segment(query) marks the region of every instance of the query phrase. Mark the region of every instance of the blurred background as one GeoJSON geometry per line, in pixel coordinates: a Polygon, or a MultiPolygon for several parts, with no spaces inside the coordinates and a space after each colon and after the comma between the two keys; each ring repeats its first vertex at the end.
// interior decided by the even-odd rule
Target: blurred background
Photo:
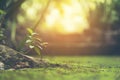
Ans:
{"type": "MultiPolygon", "coordinates": [[[[48,42],[48,46],[42,50],[44,55],[120,55],[120,0],[0,0],[0,28],[7,37],[8,38],[5,38],[6,42],[5,42],[1,39],[0,44],[5,44],[19,51],[22,50],[24,51],[25,46],[24,39],[27,34],[26,30],[28,27],[31,28],[34,26],[36,26],[35,32],[39,34],[40,35],[39,37],[44,41],[48,42]]],[[[35,52],[31,52],[32,55],[35,52]]]]}

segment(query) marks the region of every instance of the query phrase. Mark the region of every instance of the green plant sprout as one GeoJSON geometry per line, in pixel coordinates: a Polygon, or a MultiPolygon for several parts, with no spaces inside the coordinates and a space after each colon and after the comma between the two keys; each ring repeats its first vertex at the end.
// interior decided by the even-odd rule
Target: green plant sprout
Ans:
{"type": "Polygon", "coordinates": [[[30,49],[34,49],[37,54],[41,56],[41,61],[42,59],[42,55],[41,50],[43,50],[43,47],[46,47],[48,43],[46,42],[44,42],[40,39],[38,34],[34,32],[31,28],[27,28],[28,36],[27,41],[26,39],[26,43],[30,49]]]}

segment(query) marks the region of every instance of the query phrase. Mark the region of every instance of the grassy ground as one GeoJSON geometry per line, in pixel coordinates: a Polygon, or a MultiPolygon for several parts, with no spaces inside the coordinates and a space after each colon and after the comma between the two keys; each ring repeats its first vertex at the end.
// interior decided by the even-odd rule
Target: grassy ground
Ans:
{"type": "Polygon", "coordinates": [[[70,65],[68,66],[70,67],[63,66],[65,67],[60,67],[54,68],[50,67],[46,68],[32,69],[19,70],[11,71],[10,70],[6,71],[0,71],[0,80],[120,80],[120,57],[114,56],[110,57],[106,56],[91,56],[87,57],[83,56],[79,57],[80,56],[76,57],[47,57],[47,59],[53,63],[57,63],[70,65]]]}

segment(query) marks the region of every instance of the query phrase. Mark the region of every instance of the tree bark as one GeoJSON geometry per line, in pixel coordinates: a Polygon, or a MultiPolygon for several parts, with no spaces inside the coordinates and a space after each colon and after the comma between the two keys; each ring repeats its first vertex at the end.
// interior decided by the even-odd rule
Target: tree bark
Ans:
{"type": "Polygon", "coordinates": [[[6,46],[2,45],[0,45],[0,62],[4,63],[5,67],[5,69],[9,69],[12,68],[16,69],[23,68],[28,68],[39,67],[41,65],[39,61],[38,61],[34,58],[23,54],[23,53],[18,52],[6,46]]]}

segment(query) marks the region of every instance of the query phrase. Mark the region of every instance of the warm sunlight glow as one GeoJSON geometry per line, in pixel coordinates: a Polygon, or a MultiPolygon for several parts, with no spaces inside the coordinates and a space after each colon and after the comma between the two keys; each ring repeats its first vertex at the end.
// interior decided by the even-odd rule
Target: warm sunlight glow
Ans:
{"type": "Polygon", "coordinates": [[[57,30],[57,31],[65,34],[68,33],[81,33],[86,29],[89,27],[88,23],[86,19],[86,15],[84,11],[82,9],[82,5],[81,7],[80,3],[73,1],[72,3],[72,0],[70,4],[61,4],[62,14],[60,10],[61,9],[59,9],[55,7],[51,7],[50,10],[49,14],[46,16],[46,20],[47,26],[49,29],[52,28],[57,28],[55,29],[53,30],[57,30]]]}
{"type": "Polygon", "coordinates": [[[46,20],[48,27],[54,26],[54,25],[57,19],[57,21],[58,21],[60,17],[60,14],[58,9],[52,9],[52,10],[48,16],[46,16],[46,20]]]}
{"type": "MultiPolygon", "coordinates": [[[[48,8],[47,8],[44,13],[44,9],[46,8],[48,0],[26,0],[21,6],[22,10],[26,13],[20,13],[22,14],[17,18],[20,23],[27,23],[25,22],[29,21],[33,22],[31,23],[32,25],[30,26],[34,26],[38,20],[39,20],[43,13],[43,19],[41,20],[41,24],[37,27],[38,29],[36,30],[41,31],[47,31],[60,33],[64,34],[77,33],[83,33],[84,31],[85,30],[89,28],[88,15],[90,15],[91,10],[95,10],[97,6],[97,3],[103,3],[106,1],[104,0],[52,0],[50,1],[50,5],[48,5],[48,8]],[[23,15],[24,14],[24,16],[20,16],[23,15]]],[[[107,3],[111,3],[111,0],[107,0],[107,3]]]]}
{"type": "Polygon", "coordinates": [[[36,12],[33,8],[29,8],[27,11],[27,16],[29,16],[29,18],[34,19],[35,17],[36,12]]]}
{"type": "Polygon", "coordinates": [[[27,0],[29,1],[26,0],[26,2],[22,4],[21,8],[22,6],[22,10],[23,8],[26,12],[26,17],[31,20],[37,19],[36,18],[36,17],[38,14],[41,8],[41,4],[35,1],[31,1],[27,0]]]}

